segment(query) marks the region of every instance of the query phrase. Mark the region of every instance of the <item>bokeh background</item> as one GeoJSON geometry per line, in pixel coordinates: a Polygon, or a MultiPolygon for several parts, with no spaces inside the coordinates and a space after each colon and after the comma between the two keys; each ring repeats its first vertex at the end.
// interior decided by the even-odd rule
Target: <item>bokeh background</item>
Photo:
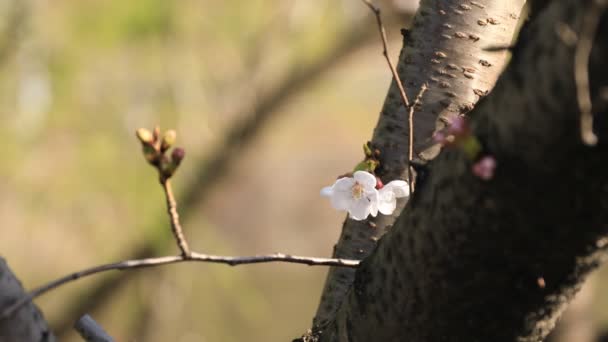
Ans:
{"type": "MultiPolygon", "coordinates": [[[[163,196],[154,170],[145,163],[134,135],[135,128],[160,126],[178,130],[178,144],[186,149],[186,158],[173,181],[190,247],[205,253],[245,255],[275,252],[329,257],[344,217],[319,196],[319,190],[355,165],[362,156],[361,145],[370,137],[390,81],[373,18],[359,0],[206,1],[202,0],[0,0],[0,251],[28,289],[78,269],[137,256],[151,256],[177,252],[170,234],[163,196]]],[[[327,269],[277,263],[232,268],[221,265],[190,263],[96,276],[67,285],[36,300],[52,325],[64,341],[80,341],[69,326],[86,310],[119,341],[287,341],[309,329],[327,269]]],[[[417,0],[382,1],[394,59],[402,43],[399,28],[408,23],[416,7],[417,0]]],[[[592,319],[601,323],[605,315],[598,304],[592,319]]],[[[595,303],[606,303],[606,297],[595,296],[595,303]]]]}

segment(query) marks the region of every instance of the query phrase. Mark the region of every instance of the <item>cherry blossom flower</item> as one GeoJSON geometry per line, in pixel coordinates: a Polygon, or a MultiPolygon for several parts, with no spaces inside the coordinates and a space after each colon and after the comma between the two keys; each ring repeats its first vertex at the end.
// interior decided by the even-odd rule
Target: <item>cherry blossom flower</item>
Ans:
{"type": "Polygon", "coordinates": [[[408,183],[402,180],[394,180],[385,185],[379,190],[378,203],[378,209],[382,214],[386,215],[390,215],[395,211],[396,207],[397,198],[408,197],[410,193],[408,183]]]}
{"type": "Polygon", "coordinates": [[[375,187],[377,182],[375,177],[370,173],[363,171],[355,171],[352,177],[346,177],[340,178],[330,187],[326,187],[321,190],[321,195],[329,197],[332,205],[335,209],[348,211],[350,217],[356,220],[362,220],[368,217],[369,215],[376,216],[378,212],[378,191],[375,187]]]}
{"type": "Polygon", "coordinates": [[[375,176],[368,172],[364,171],[356,171],[352,177],[343,177],[338,179],[332,186],[323,188],[320,194],[329,198],[334,209],[348,211],[350,218],[357,220],[365,220],[370,214],[375,217],[380,212],[386,215],[392,214],[396,207],[396,198],[409,196],[409,185],[404,181],[398,180],[392,181],[385,185],[379,190],[376,189],[378,182],[375,176]]]}

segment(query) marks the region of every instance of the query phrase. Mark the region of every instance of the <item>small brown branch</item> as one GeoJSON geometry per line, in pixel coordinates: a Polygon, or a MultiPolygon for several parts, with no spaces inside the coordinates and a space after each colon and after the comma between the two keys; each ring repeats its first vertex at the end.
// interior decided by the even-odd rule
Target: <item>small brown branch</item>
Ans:
{"type": "Polygon", "coordinates": [[[593,130],[593,123],[592,104],[590,92],[588,68],[589,59],[593,45],[593,41],[596,35],[601,16],[606,8],[606,1],[600,0],[591,1],[590,6],[585,13],[580,35],[576,48],[574,58],[574,72],[577,97],[580,113],[580,130],[582,142],[587,145],[591,146],[596,144],[598,139],[593,130]]]}
{"type": "Polygon", "coordinates": [[[413,166],[410,165],[413,159],[414,149],[414,123],[413,119],[416,106],[420,104],[422,97],[427,89],[427,85],[423,84],[421,87],[419,92],[415,99],[414,103],[409,108],[408,125],[409,123],[409,137],[408,160],[408,176],[410,185],[410,189],[413,194],[415,187],[415,180],[413,174],[413,166]]]}
{"type": "Polygon", "coordinates": [[[186,259],[190,257],[190,252],[188,244],[183,233],[181,225],[179,221],[179,215],[177,211],[177,204],[173,193],[171,184],[169,179],[161,177],[160,182],[163,188],[165,195],[167,204],[167,208],[170,219],[171,229],[172,227],[172,232],[182,255],[186,259]]]}
{"type": "Polygon", "coordinates": [[[130,260],[96,266],[75,272],[50,282],[30,292],[10,306],[3,310],[0,316],[0,320],[6,319],[14,313],[22,306],[28,303],[33,299],[47,292],[65,284],[76,280],[96,274],[114,270],[127,270],[131,269],[153,267],[170,264],[193,261],[226,264],[232,266],[247,264],[279,262],[303,264],[311,266],[333,266],[355,268],[358,266],[360,261],[347,259],[298,256],[277,253],[266,255],[247,256],[243,257],[210,255],[194,252],[190,252],[189,256],[182,255],[130,260]]]}
{"type": "Polygon", "coordinates": [[[379,32],[381,36],[383,47],[383,54],[388,64],[394,79],[397,84],[403,102],[405,107],[409,109],[410,105],[405,90],[398,74],[389,56],[388,49],[388,41],[385,29],[382,22],[380,9],[376,6],[369,0],[362,0],[369,8],[374,14],[376,18],[377,23],[379,32]]]}
{"type": "MultiPolygon", "coordinates": [[[[409,116],[408,120],[409,128],[409,142],[408,165],[410,164],[413,158],[414,131],[413,118],[414,108],[426,90],[426,85],[423,85],[414,103],[411,106],[408,99],[402,82],[389,56],[388,49],[388,41],[385,28],[382,22],[380,9],[369,0],[362,0],[365,5],[374,13],[381,38],[383,47],[383,53],[391,72],[399,90],[400,95],[405,108],[409,111],[409,116]]],[[[408,166],[408,180],[410,184],[410,188],[412,192],[414,191],[415,183],[413,176],[413,167],[408,166]]]]}
{"type": "MultiPolygon", "coordinates": [[[[308,88],[347,57],[367,46],[374,39],[368,30],[363,29],[364,25],[356,25],[354,28],[338,37],[338,45],[310,64],[294,66],[269,92],[261,94],[258,101],[249,106],[246,112],[240,113],[244,120],[238,120],[228,131],[210,156],[199,162],[192,169],[195,176],[184,188],[184,193],[178,196],[182,220],[193,213],[194,209],[207,201],[212,190],[228,174],[227,170],[263,131],[268,124],[284,113],[276,109],[284,105],[308,88]]],[[[66,304],[54,325],[57,336],[65,336],[72,327],[72,318],[85,312],[93,312],[121,289],[136,273],[128,272],[101,280],[78,296],[78,300],[66,304]]],[[[139,245],[129,249],[123,259],[141,259],[154,253],[166,254],[165,250],[172,241],[164,238],[159,242],[145,235],[139,245]]],[[[189,227],[184,227],[186,234],[189,227]]]]}

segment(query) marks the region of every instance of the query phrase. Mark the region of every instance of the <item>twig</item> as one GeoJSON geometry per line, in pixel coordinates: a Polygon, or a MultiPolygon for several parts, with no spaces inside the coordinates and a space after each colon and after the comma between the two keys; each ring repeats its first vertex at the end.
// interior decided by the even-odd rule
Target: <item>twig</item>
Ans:
{"type": "Polygon", "coordinates": [[[606,7],[606,1],[599,0],[592,1],[590,6],[585,13],[581,30],[575,52],[574,59],[574,72],[577,96],[577,100],[580,112],[580,124],[581,136],[583,143],[590,146],[595,145],[598,139],[593,130],[592,102],[589,87],[588,65],[589,59],[593,45],[593,41],[596,35],[599,24],[600,18],[606,7]]]}
{"type": "Polygon", "coordinates": [[[388,49],[388,41],[385,29],[382,22],[380,9],[376,5],[372,4],[370,0],[362,0],[369,8],[373,12],[375,16],[378,27],[379,32],[381,36],[383,47],[383,54],[388,64],[391,71],[393,77],[397,84],[403,102],[405,107],[409,109],[410,105],[405,90],[398,74],[389,56],[388,49]]]}
{"type": "MultiPolygon", "coordinates": [[[[210,157],[199,162],[192,173],[196,175],[188,185],[184,187],[184,194],[178,196],[182,219],[190,215],[198,205],[206,202],[212,190],[227,173],[226,171],[252,141],[256,139],[266,126],[281,114],[280,108],[316,81],[348,56],[367,46],[373,38],[368,30],[363,29],[364,25],[359,25],[350,32],[340,36],[338,45],[325,55],[310,64],[294,66],[272,91],[261,95],[259,101],[248,107],[248,112],[241,113],[245,119],[237,121],[227,132],[210,157]]],[[[55,324],[55,331],[59,337],[64,336],[72,327],[72,318],[86,311],[94,311],[111,296],[118,292],[119,288],[129,281],[136,273],[129,272],[101,280],[83,293],[76,301],[66,304],[63,311],[58,315],[58,320],[55,324]]],[[[123,259],[140,259],[155,253],[164,253],[171,240],[165,238],[159,242],[145,236],[139,245],[129,249],[128,255],[123,259]]]]}
{"type": "Polygon", "coordinates": [[[412,194],[415,190],[415,180],[413,177],[413,166],[411,166],[413,158],[414,148],[413,149],[414,142],[414,138],[413,133],[414,129],[413,124],[413,118],[416,106],[420,103],[422,97],[427,89],[427,84],[423,84],[421,87],[419,92],[414,101],[412,105],[409,109],[409,118],[408,116],[409,130],[410,134],[409,134],[408,167],[408,176],[410,184],[410,187],[412,194]]]}
{"type": "Polygon", "coordinates": [[[186,258],[190,258],[190,252],[188,244],[184,236],[183,231],[181,225],[179,221],[179,215],[177,211],[177,206],[175,198],[171,186],[170,179],[161,178],[161,184],[163,188],[165,194],[167,205],[168,214],[169,214],[172,231],[182,255],[186,258]]]}
{"type": "Polygon", "coordinates": [[[86,314],[75,323],[74,327],[85,341],[90,342],[114,342],[113,338],[106,333],[103,329],[92,317],[86,314]]]}
{"type": "Polygon", "coordinates": [[[23,305],[35,298],[49,291],[67,283],[99,273],[115,270],[123,270],[152,267],[176,263],[187,262],[204,262],[226,264],[232,266],[247,264],[279,262],[303,264],[311,266],[332,266],[356,268],[360,261],[347,259],[310,257],[289,255],[280,253],[265,255],[247,256],[243,257],[210,255],[201,253],[191,252],[188,257],[182,255],[130,260],[96,266],[72,273],[63,277],[57,279],[32,291],[22,298],[10,306],[3,310],[0,316],[0,320],[7,318],[23,305]]]}
{"type": "MultiPolygon", "coordinates": [[[[410,105],[402,82],[389,56],[388,49],[388,41],[385,29],[382,22],[380,8],[376,6],[369,0],[362,0],[365,5],[374,13],[381,38],[383,47],[383,53],[391,72],[399,90],[400,95],[405,108],[410,111],[408,120],[409,128],[409,142],[408,165],[410,164],[413,158],[413,138],[414,134],[413,121],[413,115],[414,107],[426,89],[426,85],[423,85],[414,104],[410,105]]],[[[410,188],[413,193],[414,189],[413,167],[408,166],[408,180],[410,184],[410,188]]]]}

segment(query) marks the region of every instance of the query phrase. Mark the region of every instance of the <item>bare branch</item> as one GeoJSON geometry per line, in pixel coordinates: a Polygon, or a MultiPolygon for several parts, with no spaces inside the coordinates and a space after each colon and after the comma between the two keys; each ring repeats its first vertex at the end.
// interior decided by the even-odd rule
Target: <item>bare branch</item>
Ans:
{"type": "Polygon", "coordinates": [[[74,327],[84,339],[88,342],[114,342],[113,338],[109,336],[97,322],[90,316],[87,314],[83,316],[75,323],[74,327]]]}
{"type": "Polygon", "coordinates": [[[167,205],[168,214],[169,214],[172,232],[176,240],[178,246],[183,256],[187,258],[190,256],[190,252],[189,247],[184,235],[179,219],[179,215],[177,211],[177,204],[173,193],[171,184],[169,179],[165,179],[161,179],[161,184],[163,188],[165,194],[167,205]]]}
{"type": "MultiPolygon", "coordinates": [[[[6,320],[0,320],[0,341],[18,341],[27,342],[31,341],[44,342],[53,342],[57,340],[50,330],[43,314],[34,303],[28,302],[18,310],[16,310],[10,318],[6,320]]],[[[12,271],[5,260],[0,256],[0,308],[3,308],[15,302],[26,295],[21,283],[12,271]]]]}
{"type": "MultiPolygon", "coordinates": [[[[383,53],[399,91],[403,103],[405,108],[409,108],[410,113],[409,118],[409,152],[408,165],[413,158],[413,108],[410,104],[406,94],[405,89],[399,76],[389,56],[388,49],[388,41],[385,28],[382,22],[380,9],[369,0],[362,0],[365,5],[374,13],[377,23],[383,46],[383,53]]],[[[408,168],[408,179],[412,193],[414,189],[413,169],[410,165],[408,168]]],[[[423,89],[426,90],[426,85],[423,89]]],[[[421,90],[422,94],[425,91],[421,90]]]]}
{"type": "Polygon", "coordinates": [[[410,186],[411,192],[415,192],[415,180],[413,176],[413,167],[411,164],[413,159],[414,149],[414,129],[413,118],[416,106],[420,104],[422,97],[428,88],[426,84],[423,84],[413,104],[410,106],[408,115],[409,133],[408,160],[408,176],[410,182],[410,186]]]}
{"type": "Polygon", "coordinates": [[[232,266],[247,264],[279,262],[303,264],[311,266],[334,266],[356,268],[359,264],[359,260],[299,256],[277,253],[267,255],[245,256],[244,257],[211,255],[193,252],[188,256],[181,255],[175,256],[168,256],[124,261],[96,266],[72,273],[63,277],[57,279],[34,290],[7,308],[3,310],[0,316],[0,320],[6,319],[22,306],[28,303],[33,299],[47,292],[65,284],[76,280],[96,274],[116,270],[127,270],[131,269],[153,267],[176,263],[187,262],[203,262],[225,264],[232,266]]]}
{"type": "Polygon", "coordinates": [[[382,22],[380,9],[376,5],[372,4],[370,0],[362,0],[370,9],[374,14],[376,18],[377,23],[379,32],[381,36],[383,47],[383,54],[385,58],[399,89],[401,97],[405,107],[408,108],[410,107],[409,101],[405,92],[405,90],[396,69],[389,56],[388,49],[388,41],[385,29],[382,22]]]}
{"type": "Polygon", "coordinates": [[[606,1],[600,0],[594,0],[584,15],[583,24],[578,42],[576,48],[574,58],[574,71],[577,97],[580,113],[580,130],[582,141],[587,145],[593,146],[597,143],[597,137],[593,131],[593,126],[592,103],[589,88],[589,82],[588,65],[589,59],[593,45],[593,41],[596,35],[601,16],[606,8],[606,1]]]}
{"type": "MultiPolygon", "coordinates": [[[[226,171],[260,133],[274,118],[279,117],[282,112],[277,110],[319,79],[346,58],[369,44],[373,38],[368,30],[362,29],[367,25],[359,25],[340,37],[338,45],[316,61],[306,65],[297,65],[270,91],[261,95],[259,100],[251,106],[250,112],[241,114],[244,119],[237,121],[228,131],[222,141],[209,157],[197,163],[192,174],[196,175],[179,197],[182,220],[190,216],[194,208],[205,202],[214,188],[227,173],[226,171]]],[[[56,316],[60,319],[54,323],[56,334],[61,337],[71,330],[74,318],[86,311],[91,312],[104,303],[137,273],[127,272],[115,277],[103,279],[78,296],[78,300],[67,304],[63,311],[56,316]]],[[[138,245],[130,249],[124,259],[142,259],[154,253],[164,254],[171,241],[163,239],[160,243],[145,236],[138,245]]]]}

